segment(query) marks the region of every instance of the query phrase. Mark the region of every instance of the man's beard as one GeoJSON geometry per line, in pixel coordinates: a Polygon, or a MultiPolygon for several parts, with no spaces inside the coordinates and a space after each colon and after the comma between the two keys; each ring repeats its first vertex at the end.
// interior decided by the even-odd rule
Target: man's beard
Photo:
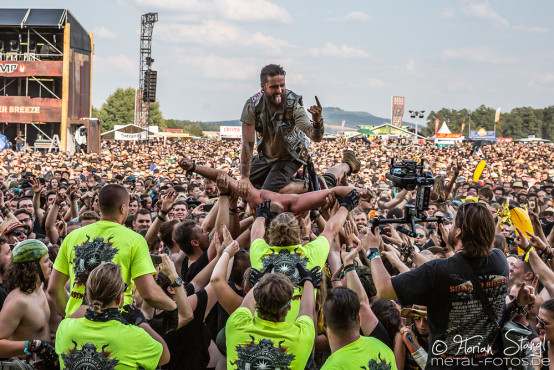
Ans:
{"type": "Polygon", "coordinates": [[[270,95],[266,93],[264,93],[266,98],[266,100],[272,108],[276,110],[280,110],[283,106],[284,98],[284,94],[276,94],[270,95]]]}

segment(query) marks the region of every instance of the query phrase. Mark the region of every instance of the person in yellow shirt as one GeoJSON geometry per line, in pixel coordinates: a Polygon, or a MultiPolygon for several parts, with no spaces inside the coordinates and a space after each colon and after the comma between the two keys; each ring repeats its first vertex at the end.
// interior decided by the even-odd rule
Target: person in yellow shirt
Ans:
{"type": "Polygon", "coordinates": [[[242,304],[229,318],[226,324],[227,369],[265,368],[272,369],[304,369],[311,353],[315,337],[315,332],[313,315],[315,310],[314,287],[321,279],[321,275],[314,271],[305,270],[299,264],[300,276],[300,284],[304,286],[298,317],[292,324],[284,321],[290,309],[294,288],[289,278],[279,273],[266,273],[244,299],[242,304]]]}

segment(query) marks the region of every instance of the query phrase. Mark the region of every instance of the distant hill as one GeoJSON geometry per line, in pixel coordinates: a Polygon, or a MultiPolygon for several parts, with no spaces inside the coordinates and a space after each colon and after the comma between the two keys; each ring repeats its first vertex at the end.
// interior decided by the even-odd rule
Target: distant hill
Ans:
{"type": "MultiPolygon", "coordinates": [[[[325,125],[331,128],[331,131],[335,131],[340,128],[343,120],[345,121],[345,128],[356,129],[361,125],[376,126],[390,122],[390,118],[386,118],[378,117],[367,112],[359,111],[346,111],[340,108],[334,107],[323,107],[323,116],[325,120],[325,125]]],[[[219,121],[203,122],[211,126],[238,126],[242,124],[239,120],[229,120],[225,121],[219,121]]],[[[407,122],[403,122],[403,125],[415,126],[414,124],[407,122]]]]}

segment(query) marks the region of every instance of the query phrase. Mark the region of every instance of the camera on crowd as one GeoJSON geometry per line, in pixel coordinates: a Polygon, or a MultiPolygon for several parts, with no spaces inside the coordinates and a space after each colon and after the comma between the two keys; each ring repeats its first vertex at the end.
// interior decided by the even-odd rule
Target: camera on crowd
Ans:
{"type": "Polygon", "coordinates": [[[413,216],[420,216],[424,211],[428,209],[432,187],[434,183],[434,179],[433,174],[429,171],[425,171],[423,160],[418,164],[416,161],[404,159],[399,163],[395,163],[393,158],[391,159],[390,172],[386,174],[386,178],[392,181],[394,187],[410,191],[417,190],[415,210],[417,211],[417,215],[413,216]]]}
{"type": "Polygon", "coordinates": [[[432,172],[425,170],[425,166],[423,160],[419,163],[413,160],[409,160],[405,159],[400,162],[396,162],[391,158],[390,171],[386,174],[386,178],[392,182],[394,187],[410,191],[417,190],[416,200],[415,205],[407,204],[404,208],[404,217],[400,219],[382,219],[378,217],[374,217],[371,221],[373,230],[381,224],[406,224],[410,226],[411,230],[398,225],[395,229],[411,237],[415,237],[416,224],[434,222],[443,223],[443,217],[427,217],[425,211],[429,209],[429,205],[432,188],[435,181],[432,172]]]}

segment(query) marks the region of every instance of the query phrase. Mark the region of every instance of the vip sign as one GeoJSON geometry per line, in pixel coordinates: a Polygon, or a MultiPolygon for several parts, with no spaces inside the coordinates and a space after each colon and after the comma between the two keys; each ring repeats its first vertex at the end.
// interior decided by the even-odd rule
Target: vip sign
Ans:
{"type": "MultiPolygon", "coordinates": [[[[14,64],[16,63],[12,64],[0,64],[0,73],[12,73],[17,70],[18,64],[14,64]]],[[[20,66],[24,69],[23,70],[19,72],[24,72],[25,68],[24,64],[20,66]]]]}

